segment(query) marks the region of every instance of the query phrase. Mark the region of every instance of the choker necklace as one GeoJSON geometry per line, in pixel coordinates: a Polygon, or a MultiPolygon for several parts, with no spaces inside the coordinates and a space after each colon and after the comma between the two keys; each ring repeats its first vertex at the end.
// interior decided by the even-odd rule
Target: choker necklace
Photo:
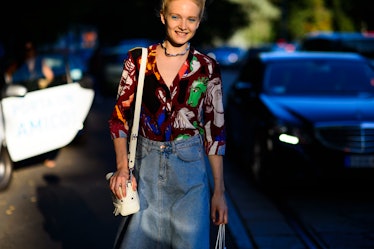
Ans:
{"type": "Polygon", "coordinates": [[[161,46],[164,50],[165,55],[169,57],[183,56],[184,55],[189,51],[190,47],[190,43],[188,41],[187,45],[188,44],[184,52],[174,54],[168,53],[166,47],[164,46],[164,42],[160,43],[161,46]]]}

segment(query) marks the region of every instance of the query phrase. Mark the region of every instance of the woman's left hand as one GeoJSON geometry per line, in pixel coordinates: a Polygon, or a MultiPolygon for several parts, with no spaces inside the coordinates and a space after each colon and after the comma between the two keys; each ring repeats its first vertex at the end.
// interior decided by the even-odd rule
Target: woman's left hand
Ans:
{"type": "Polygon", "coordinates": [[[226,202],[224,193],[220,194],[213,194],[211,202],[211,217],[213,224],[217,225],[222,224],[227,224],[228,222],[228,208],[226,202]]]}

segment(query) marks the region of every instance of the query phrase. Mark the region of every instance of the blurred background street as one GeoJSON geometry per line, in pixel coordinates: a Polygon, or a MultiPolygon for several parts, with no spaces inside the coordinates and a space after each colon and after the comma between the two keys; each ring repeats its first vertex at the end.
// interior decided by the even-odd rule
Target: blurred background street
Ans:
{"type": "MultiPolygon", "coordinates": [[[[225,176],[230,222],[227,230],[227,249],[361,249],[374,248],[374,199],[372,194],[374,171],[374,20],[372,0],[322,1],[297,0],[293,1],[277,0],[252,1],[248,0],[207,0],[206,18],[191,43],[194,47],[214,58],[221,64],[225,112],[228,128],[228,152],[225,158],[225,176]]],[[[0,136],[2,143],[0,162],[0,249],[111,249],[120,219],[112,214],[113,209],[105,174],[115,169],[115,159],[107,122],[113,106],[125,56],[129,48],[161,42],[165,33],[157,15],[159,0],[118,1],[72,1],[54,2],[37,0],[23,3],[7,1],[6,13],[0,16],[0,55],[1,113],[0,136]],[[14,137],[56,126],[64,126],[77,115],[56,106],[83,113],[82,106],[88,106],[90,102],[76,96],[61,93],[29,105],[22,102],[32,96],[41,96],[43,92],[11,87],[23,82],[12,82],[6,77],[14,64],[22,61],[24,41],[31,39],[35,42],[37,54],[43,57],[55,76],[51,86],[71,85],[78,82],[73,88],[94,93],[94,100],[82,127],[75,127],[77,135],[71,143],[56,150],[55,167],[47,167],[44,162],[49,153],[14,162],[8,154],[12,137],[20,144],[28,142],[14,137]],[[13,130],[13,136],[5,137],[8,130],[13,130]],[[16,107],[8,105],[13,101],[19,101],[16,107]],[[42,110],[48,107],[48,114],[42,110]]],[[[35,148],[48,147],[39,136],[35,148]]],[[[48,87],[47,93],[58,88],[48,87]]],[[[216,232],[212,227],[212,241],[216,232]]]]}

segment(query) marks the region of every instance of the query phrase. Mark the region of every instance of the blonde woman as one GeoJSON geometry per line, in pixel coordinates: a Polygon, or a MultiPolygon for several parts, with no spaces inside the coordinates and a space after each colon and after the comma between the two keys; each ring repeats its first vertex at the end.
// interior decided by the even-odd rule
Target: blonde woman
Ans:
{"type": "MultiPolygon", "coordinates": [[[[225,153],[225,136],[224,115],[222,109],[222,86],[220,70],[215,60],[194,49],[190,44],[201,22],[204,12],[205,0],[162,0],[160,11],[160,18],[166,29],[165,39],[158,44],[148,46],[148,56],[141,110],[135,169],[135,176],[132,180],[134,188],[137,187],[140,200],[140,211],[126,218],[120,227],[116,241],[116,248],[146,249],[150,248],[199,249],[210,249],[209,241],[210,221],[215,225],[228,223],[228,210],[224,194],[225,190],[223,174],[223,157],[225,153]],[[208,159],[214,179],[214,189],[210,191],[205,160],[205,154],[208,159]]],[[[116,104],[109,120],[109,127],[116,155],[116,171],[110,181],[110,189],[120,199],[120,189],[125,192],[125,183],[129,179],[127,139],[132,116],[131,111],[137,85],[137,75],[140,62],[140,49],[129,50],[128,56],[125,60],[122,76],[120,80],[116,104]]]]}

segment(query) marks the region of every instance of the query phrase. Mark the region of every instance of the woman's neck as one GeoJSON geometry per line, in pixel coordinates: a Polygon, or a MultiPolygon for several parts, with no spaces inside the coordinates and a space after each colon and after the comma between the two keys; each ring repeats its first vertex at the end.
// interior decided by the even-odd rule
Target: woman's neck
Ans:
{"type": "Polygon", "coordinates": [[[187,42],[183,51],[175,52],[171,52],[171,50],[176,50],[176,47],[175,47],[168,42],[167,42],[164,40],[161,44],[160,42],[161,47],[164,51],[165,56],[169,57],[173,57],[182,56],[186,54],[190,49],[190,44],[191,43],[187,42]],[[173,49],[170,49],[170,47],[173,47],[173,49]],[[169,50],[168,48],[169,46],[169,50]]]}

